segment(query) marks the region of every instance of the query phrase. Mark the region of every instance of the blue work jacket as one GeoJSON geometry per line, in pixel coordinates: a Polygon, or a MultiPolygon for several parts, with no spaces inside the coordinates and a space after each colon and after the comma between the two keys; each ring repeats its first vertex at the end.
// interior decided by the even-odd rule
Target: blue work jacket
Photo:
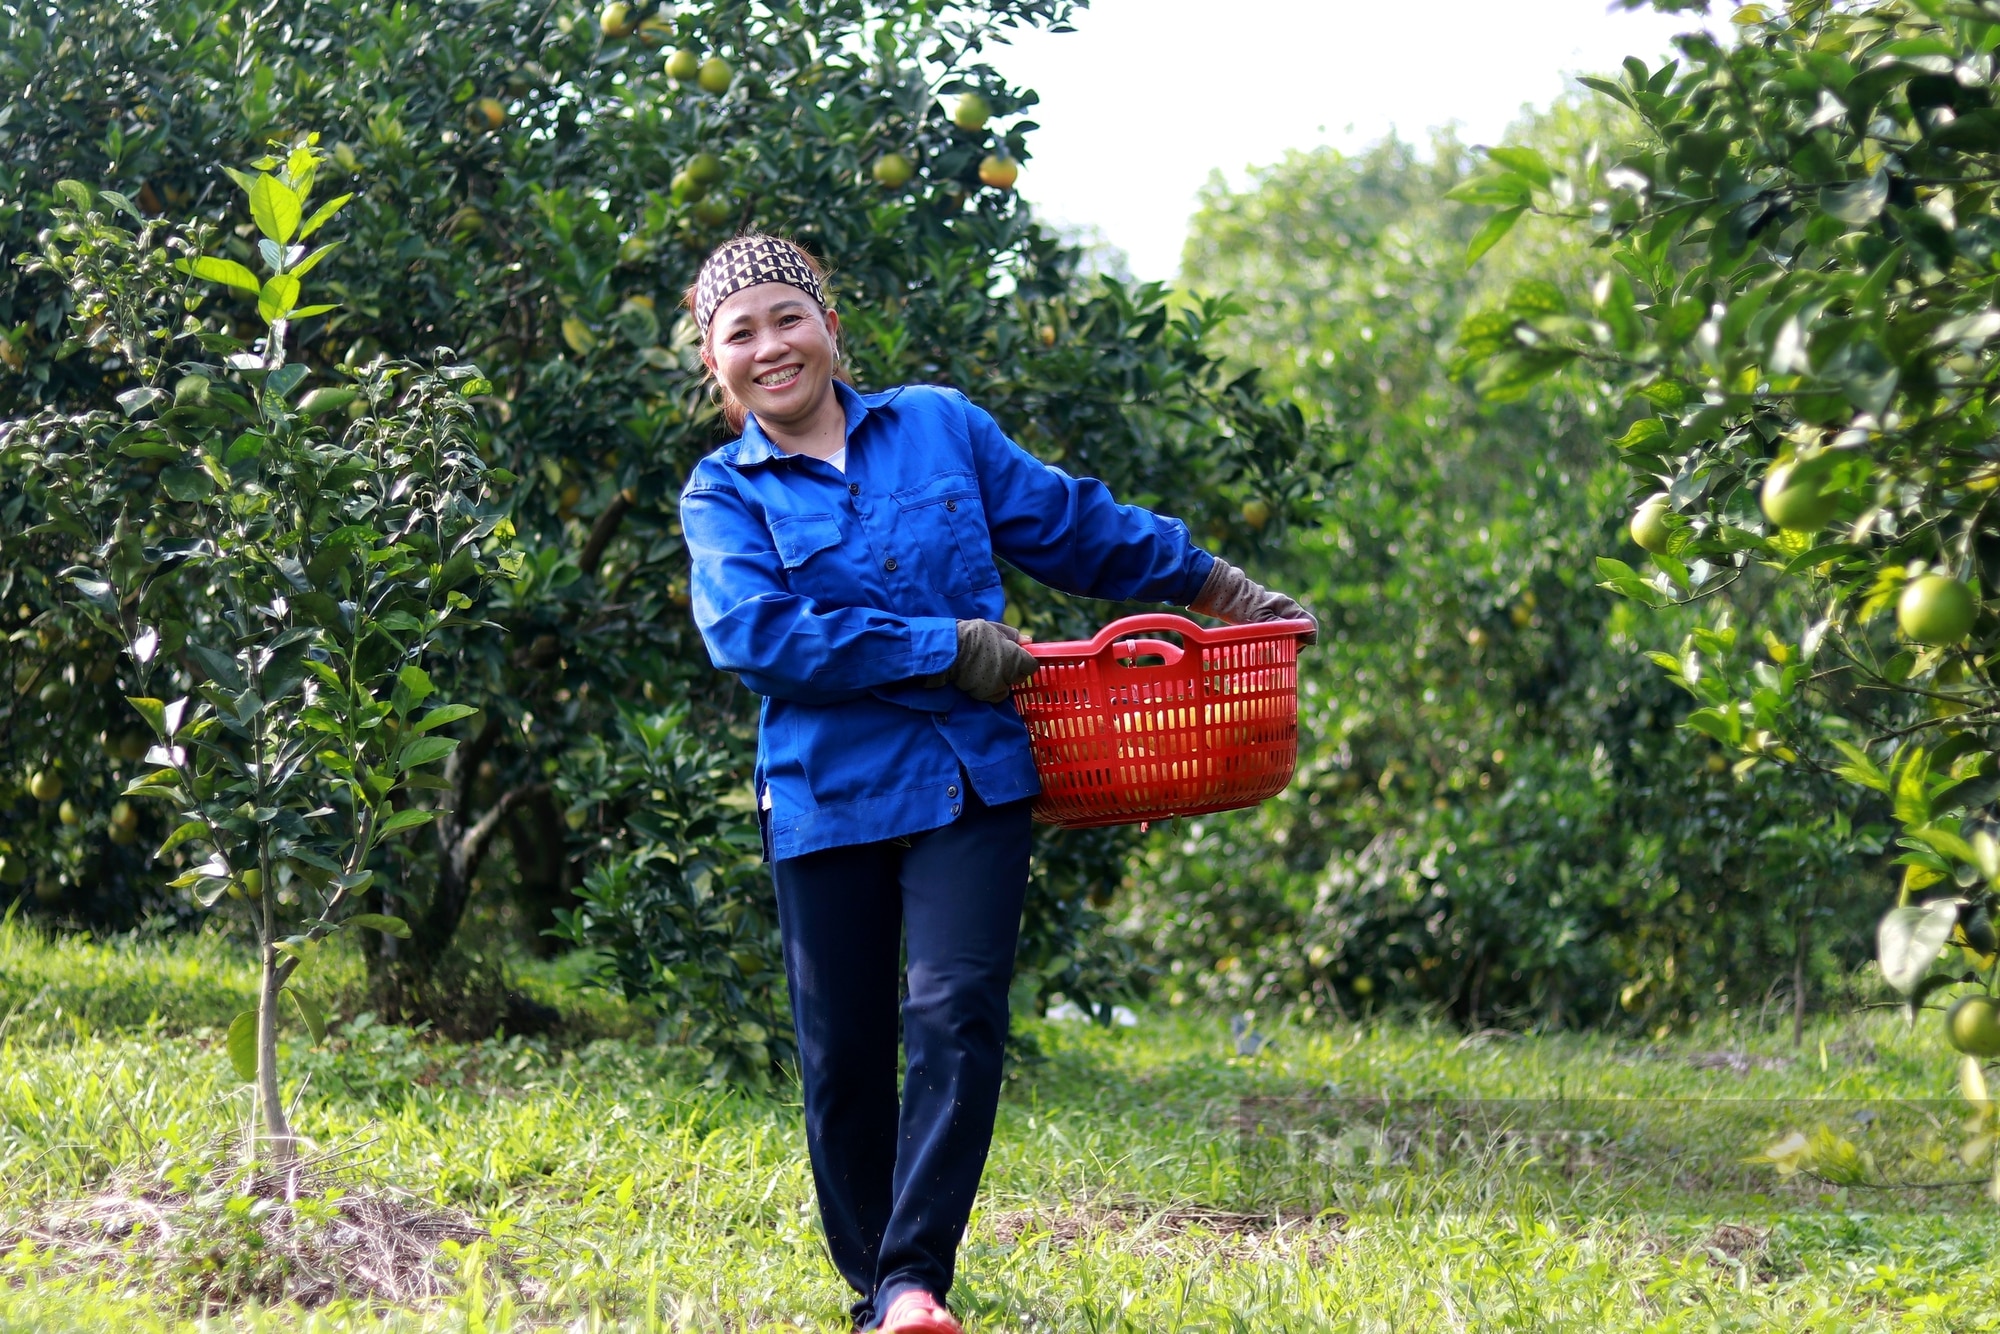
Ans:
{"type": "Polygon", "coordinates": [[[961,770],[988,805],[1038,794],[1027,731],[1010,701],[983,703],[950,686],[924,686],[955,662],[959,619],[1002,620],[1004,597],[996,557],[1069,594],[1120,600],[1154,600],[1185,605],[1196,597],[1215,559],[1192,543],[1184,523],[1116,502],[1104,484],[1045,465],[1007,438],[990,415],[953,390],[915,385],[867,396],[835,382],[847,420],[845,472],[823,460],[779,451],[751,417],[742,435],[697,463],[680,499],[694,617],[714,662],[763,697],[756,780],[774,858],[904,836],[948,824],[962,811],[961,770]]]}

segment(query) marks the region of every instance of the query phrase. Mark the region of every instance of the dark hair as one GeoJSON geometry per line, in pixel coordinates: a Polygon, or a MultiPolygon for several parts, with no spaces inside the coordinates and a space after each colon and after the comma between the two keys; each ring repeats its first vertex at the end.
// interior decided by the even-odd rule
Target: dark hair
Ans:
{"type": "MultiPolygon", "coordinates": [[[[789,238],[760,233],[745,233],[725,242],[724,246],[745,240],[769,241],[792,249],[830,295],[822,310],[831,311],[830,271],[806,249],[789,238]]],[[[732,432],[739,434],[743,431],[748,415],[747,410],[720,381],[711,367],[707,370],[711,391],[717,398],[725,420],[732,432]]],[[[836,337],[834,345],[833,378],[852,384],[836,337]]],[[[695,310],[699,276],[686,290],[682,303],[692,317],[695,310]]],[[[707,352],[709,331],[703,329],[700,335],[702,351],[707,352]]]]}

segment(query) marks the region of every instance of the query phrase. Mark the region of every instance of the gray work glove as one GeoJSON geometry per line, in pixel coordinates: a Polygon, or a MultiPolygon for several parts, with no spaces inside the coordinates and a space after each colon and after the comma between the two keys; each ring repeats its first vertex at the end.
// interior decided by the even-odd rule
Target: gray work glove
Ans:
{"type": "Polygon", "coordinates": [[[976,699],[995,704],[1009,697],[1011,686],[1031,676],[1037,670],[1037,660],[1020,646],[1021,632],[1006,624],[987,620],[958,620],[957,625],[958,655],[944,679],[976,699]]]}
{"type": "Polygon", "coordinates": [[[1304,646],[1317,643],[1317,620],[1293,599],[1255,583],[1236,567],[1217,558],[1197,598],[1189,605],[1189,610],[1216,618],[1232,625],[1275,620],[1304,619],[1313,621],[1316,629],[1300,637],[1304,646]]]}

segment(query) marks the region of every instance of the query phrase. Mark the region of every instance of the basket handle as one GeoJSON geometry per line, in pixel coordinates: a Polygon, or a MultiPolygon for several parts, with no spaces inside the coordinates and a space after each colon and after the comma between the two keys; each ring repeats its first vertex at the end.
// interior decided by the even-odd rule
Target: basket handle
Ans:
{"type": "Polygon", "coordinates": [[[1169,631],[1180,635],[1188,644],[1207,644],[1247,639],[1267,639],[1280,634],[1302,635],[1314,630],[1314,623],[1308,619],[1247,623],[1242,625],[1205,628],[1184,617],[1168,612],[1141,614],[1120,619],[1102,628],[1088,641],[1036,642],[1023,645],[1033,655],[1040,658],[1073,660],[1100,655],[1119,641],[1147,631],[1169,631]]]}
{"type": "MultiPolygon", "coordinates": [[[[1109,655],[1121,661],[1146,656],[1159,656],[1164,660],[1162,664],[1144,664],[1171,666],[1179,662],[1184,655],[1184,649],[1166,640],[1148,639],[1119,640],[1107,650],[1109,655]]],[[[1129,663],[1128,666],[1141,666],[1136,663],[1129,663]]]]}

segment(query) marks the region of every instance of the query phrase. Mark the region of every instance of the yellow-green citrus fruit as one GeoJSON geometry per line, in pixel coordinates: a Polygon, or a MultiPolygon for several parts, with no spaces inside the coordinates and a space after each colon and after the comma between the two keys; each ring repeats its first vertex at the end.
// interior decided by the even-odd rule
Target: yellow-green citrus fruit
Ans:
{"type": "Polygon", "coordinates": [[[37,800],[43,802],[54,802],[62,795],[63,783],[60,776],[51,771],[44,770],[31,775],[28,786],[29,792],[37,800]]]}
{"type": "Polygon", "coordinates": [[[254,900],[260,898],[262,893],[262,881],[261,870],[257,868],[249,868],[240,873],[240,881],[245,894],[250,899],[254,900]]]}
{"type": "Polygon", "coordinates": [[[897,151],[880,156],[873,165],[872,174],[875,181],[885,188],[898,189],[904,186],[913,178],[915,169],[909,158],[897,151]]]}
{"type": "Polygon", "coordinates": [[[1921,576],[1906,587],[1898,602],[1898,625],[1905,637],[1919,644],[1946,645],[1956,643],[1972,630],[1978,608],[1970,588],[1963,582],[1941,574],[1921,576]]]}
{"type": "Polygon", "coordinates": [[[702,62],[698,52],[688,48],[674,50],[665,61],[665,72],[672,78],[681,83],[692,83],[698,78],[702,62]]]}
{"type": "Polygon", "coordinates": [[[720,183],[726,176],[727,168],[723,161],[713,153],[703,152],[695,155],[686,165],[685,172],[691,178],[702,185],[712,185],[720,183]]]}
{"type": "Polygon", "coordinates": [[[990,119],[992,112],[989,104],[983,96],[975,92],[962,95],[950,115],[955,127],[968,132],[976,132],[982,130],[990,119]]]}
{"type": "Polygon", "coordinates": [[[1767,518],[1781,529],[1800,532],[1816,532],[1835,516],[1840,504],[1840,493],[1822,491],[1830,465],[1823,460],[1795,461],[1775,465],[1766,475],[1761,489],[1761,506],[1767,518]]]}
{"type": "Polygon", "coordinates": [[[706,196],[708,188],[684,170],[675,174],[670,181],[670,188],[677,197],[690,201],[696,201],[706,196]]]}
{"type": "Polygon", "coordinates": [[[136,828],[139,821],[138,811],[127,801],[121,800],[114,804],[109,817],[110,824],[114,827],[129,830],[136,828]]]}
{"type": "Polygon", "coordinates": [[[712,56],[701,63],[697,77],[697,82],[702,91],[719,96],[727,91],[733,80],[734,71],[729,62],[719,56],[712,56]]]}
{"type": "Polygon", "coordinates": [[[1975,994],[1961,998],[1946,1013],[1946,1027],[1950,1042],[1960,1052],[1977,1057],[2000,1057],[2000,1006],[1989,996],[1975,994]]]}
{"type": "Polygon", "coordinates": [[[482,125],[486,130],[497,131],[506,123],[506,111],[504,105],[497,99],[489,96],[477,99],[472,105],[470,116],[475,125],[482,125]]]}
{"type": "Polygon", "coordinates": [[[137,841],[138,835],[136,828],[130,828],[114,824],[107,826],[107,836],[112,843],[122,846],[129,846],[137,841]]]}
{"type": "Polygon", "coordinates": [[[999,154],[990,154],[981,161],[978,172],[980,180],[987,186],[1001,190],[1008,190],[1012,188],[1019,175],[1019,164],[1010,157],[999,154]]]}
{"type": "Polygon", "coordinates": [[[673,36],[673,27],[671,21],[659,15],[653,15],[641,21],[637,29],[637,35],[642,43],[649,46],[661,45],[673,36]]]}
{"type": "Polygon", "coordinates": [[[1661,555],[1667,551],[1672,529],[1667,520],[1671,511],[1669,498],[1663,493],[1649,498],[1638,507],[1629,523],[1629,532],[1634,542],[1644,550],[1661,555]]]}
{"type": "Polygon", "coordinates": [[[58,817],[62,824],[72,826],[79,824],[81,820],[81,815],[72,801],[64,800],[61,804],[58,811],[58,817]]]}
{"type": "Polygon", "coordinates": [[[130,731],[121,735],[118,742],[118,757],[128,761],[136,762],[143,759],[152,744],[152,739],[148,734],[137,731],[130,731]]]}
{"type": "Polygon", "coordinates": [[[1261,529],[1269,520],[1271,512],[1269,504],[1260,498],[1253,498],[1242,504],[1240,512],[1244,522],[1253,528],[1261,529]]]}
{"type": "Polygon", "coordinates": [[[614,0],[601,11],[599,21],[600,30],[607,37],[620,38],[632,35],[637,26],[632,17],[631,6],[622,0],[614,0]]]}
{"type": "Polygon", "coordinates": [[[706,228],[718,228],[726,225],[735,215],[735,206],[731,200],[723,196],[712,196],[696,202],[691,212],[697,223],[706,228]]]}
{"type": "Polygon", "coordinates": [[[1365,997],[1371,994],[1374,989],[1374,984],[1371,978],[1364,976],[1360,976],[1353,979],[1351,986],[1356,995],[1365,997]]]}

